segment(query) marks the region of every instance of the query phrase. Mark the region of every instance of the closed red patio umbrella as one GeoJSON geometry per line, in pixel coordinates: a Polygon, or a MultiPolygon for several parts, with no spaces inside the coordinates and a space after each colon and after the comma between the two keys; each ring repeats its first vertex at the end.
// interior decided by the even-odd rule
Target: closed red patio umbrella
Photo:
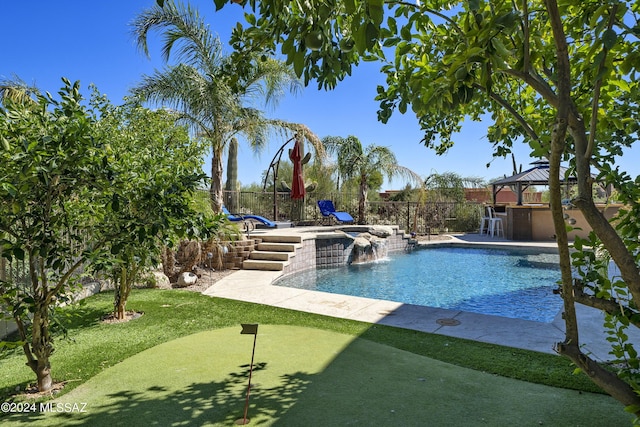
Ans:
{"type": "Polygon", "coordinates": [[[291,199],[303,199],[305,195],[305,187],[303,178],[302,165],[302,152],[299,139],[297,137],[293,148],[289,154],[289,156],[293,164],[293,180],[291,188],[291,193],[290,195],[291,199]]]}

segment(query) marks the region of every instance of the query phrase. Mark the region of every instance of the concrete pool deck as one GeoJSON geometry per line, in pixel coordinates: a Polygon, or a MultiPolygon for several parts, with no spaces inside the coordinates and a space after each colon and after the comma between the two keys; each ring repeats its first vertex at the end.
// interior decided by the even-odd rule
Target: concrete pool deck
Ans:
{"type": "MultiPolygon", "coordinates": [[[[564,323],[559,312],[553,323],[545,323],[422,306],[351,296],[275,286],[271,284],[282,275],[281,271],[238,270],[220,280],[203,292],[206,295],[268,305],[283,308],[348,319],[403,328],[553,354],[555,344],[564,340],[564,323]]],[[[577,305],[581,345],[597,360],[609,360],[609,344],[605,339],[603,324],[603,315],[600,311],[577,305]]],[[[474,234],[454,235],[450,240],[425,242],[424,244],[503,245],[518,247],[555,247],[555,242],[516,242],[474,234]]],[[[288,229],[289,233],[302,232],[302,229],[288,229]]]]}

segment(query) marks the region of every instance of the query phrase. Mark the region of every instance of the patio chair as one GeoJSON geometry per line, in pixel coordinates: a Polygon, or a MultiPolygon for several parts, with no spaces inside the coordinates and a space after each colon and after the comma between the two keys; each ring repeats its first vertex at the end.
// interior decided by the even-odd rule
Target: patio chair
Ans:
{"type": "Polygon", "coordinates": [[[324,220],[328,220],[330,221],[334,220],[340,223],[353,223],[354,221],[353,217],[347,212],[336,211],[333,202],[330,200],[319,200],[317,203],[324,220]]]}
{"type": "Polygon", "coordinates": [[[250,220],[256,221],[270,228],[275,228],[276,224],[268,219],[264,217],[258,215],[248,214],[231,214],[225,206],[223,206],[222,211],[227,217],[230,221],[235,222],[245,221],[250,220]]]}
{"type": "Polygon", "coordinates": [[[504,238],[504,231],[502,218],[496,217],[494,208],[491,205],[486,207],[488,218],[488,228],[487,233],[492,237],[498,235],[502,235],[504,238]]]}
{"type": "Polygon", "coordinates": [[[491,213],[488,206],[485,209],[485,216],[481,217],[480,221],[480,225],[479,234],[484,234],[486,229],[486,233],[488,234],[490,233],[490,229],[491,213]]]}

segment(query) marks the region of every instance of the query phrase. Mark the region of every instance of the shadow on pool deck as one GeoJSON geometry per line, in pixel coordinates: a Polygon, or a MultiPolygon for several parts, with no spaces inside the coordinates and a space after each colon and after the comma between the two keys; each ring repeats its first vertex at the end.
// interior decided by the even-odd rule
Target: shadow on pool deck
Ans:
{"type": "MultiPolygon", "coordinates": [[[[545,323],[487,315],[380,300],[276,286],[271,285],[283,273],[248,270],[240,270],[217,282],[203,293],[210,296],[239,300],[336,317],[381,324],[524,349],[554,354],[554,345],[564,339],[564,323],[559,312],[552,323],[545,323]]],[[[599,310],[577,305],[582,345],[598,360],[609,360],[609,345],[605,339],[603,324],[603,315],[599,310]]],[[[451,240],[426,242],[426,244],[483,244],[528,247],[555,247],[555,242],[514,242],[504,239],[470,234],[466,235],[455,235],[451,240]]]]}

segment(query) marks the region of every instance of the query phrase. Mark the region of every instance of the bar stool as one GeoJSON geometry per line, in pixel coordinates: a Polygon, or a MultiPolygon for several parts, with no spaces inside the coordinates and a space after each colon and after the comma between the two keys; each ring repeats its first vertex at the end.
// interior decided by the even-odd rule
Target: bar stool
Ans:
{"type": "Polygon", "coordinates": [[[488,220],[488,233],[492,237],[497,236],[495,235],[500,235],[504,238],[504,232],[502,218],[496,217],[494,208],[490,206],[487,206],[488,220]]]}
{"type": "Polygon", "coordinates": [[[486,205],[485,210],[485,216],[481,217],[480,220],[480,234],[484,234],[485,226],[488,234],[491,229],[490,224],[491,226],[491,214],[490,207],[486,205]]]}

